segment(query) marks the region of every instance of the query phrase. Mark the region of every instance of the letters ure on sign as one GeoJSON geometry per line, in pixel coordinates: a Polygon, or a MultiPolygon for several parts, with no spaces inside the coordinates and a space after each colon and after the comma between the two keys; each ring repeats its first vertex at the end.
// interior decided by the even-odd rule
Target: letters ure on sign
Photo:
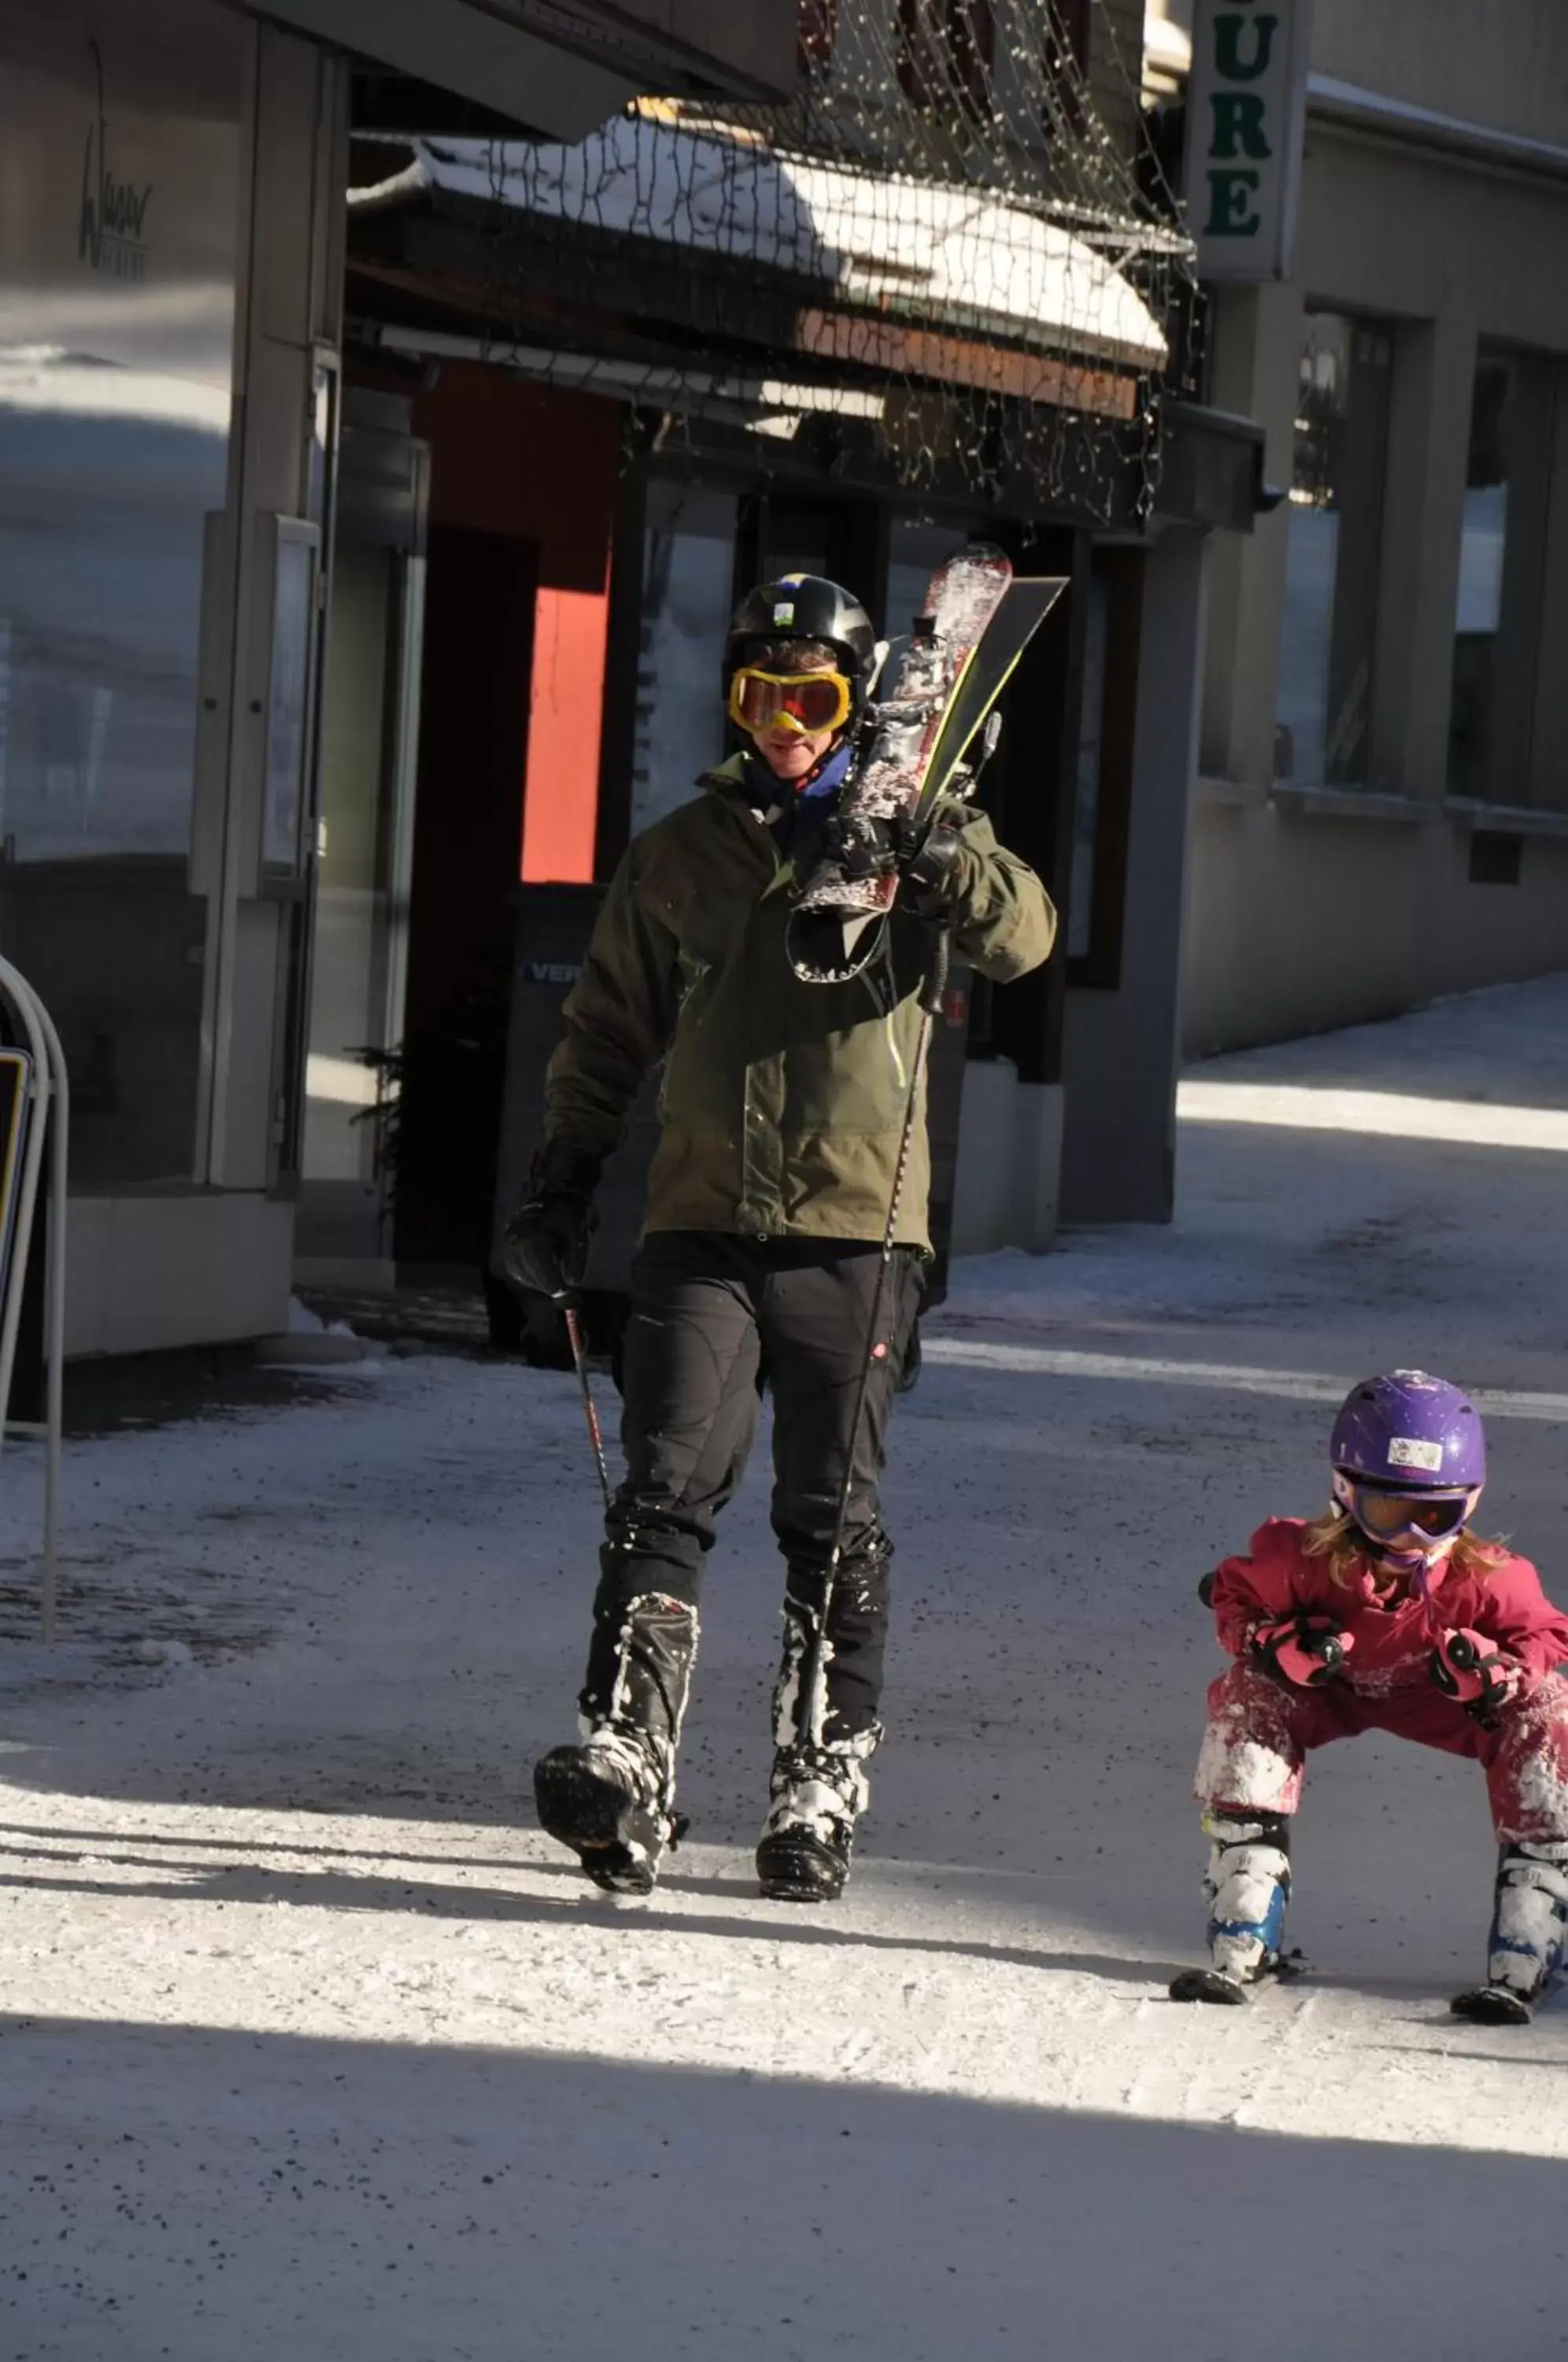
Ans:
{"type": "Polygon", "coordinates": [[[1188,227],[1197,243],[1199,278],[1255,282],[1290,275],[1299,182],[1312,0],[1196,0],[1187,105],[1186,188],[1188,227]]]}

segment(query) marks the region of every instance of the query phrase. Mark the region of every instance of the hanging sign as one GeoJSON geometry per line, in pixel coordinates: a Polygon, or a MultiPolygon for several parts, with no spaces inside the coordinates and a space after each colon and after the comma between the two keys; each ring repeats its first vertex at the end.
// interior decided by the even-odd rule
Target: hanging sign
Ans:
{"type": "Polygon", "coordinates": [[[1301,170],[1313,0],[1195,0],[1187,121],[1185,188],[1188,230],[1196,241],[1198,275],[1201,281],[1264,281],[1291,276],[1301,170]]]}

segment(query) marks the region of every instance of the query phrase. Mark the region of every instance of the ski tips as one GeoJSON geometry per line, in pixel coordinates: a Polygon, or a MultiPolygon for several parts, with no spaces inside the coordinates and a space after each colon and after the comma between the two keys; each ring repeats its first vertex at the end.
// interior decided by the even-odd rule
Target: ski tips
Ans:
{"type": "Polygon", "coordinates": [[[1170,2000],[1176,2003],[1234,2006],[1248,2004],[1249,1994],[1242,1983],[1211,1968],[1200,1967],[1184,1970],[1172,1979],[1167,1989],[1170,2000]]]}
{"type": "Polygon", "coordinates": [[[1476,2024],[1522,2025],[1531,2023],[1533,2013],[1531,2000],[1508,1988],[1488,1984],[1463,1992],[1454,1996],[1450,2004],[1451,2013],[1456,2017],[1476,2024]]]}
{"type": "Polygon", "coordinates": [[[786,950],[793,975],[802,982],[820,984],[847,983],[859,977],[879,954],[886,937],[887,913],[835,909],[831,906],[794,910],[786,924],[786,950]]]}

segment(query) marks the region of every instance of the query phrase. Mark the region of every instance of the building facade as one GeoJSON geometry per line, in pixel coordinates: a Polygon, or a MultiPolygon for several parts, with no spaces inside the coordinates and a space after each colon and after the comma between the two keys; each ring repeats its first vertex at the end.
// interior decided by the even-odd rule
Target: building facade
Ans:
{"type": "Polygon", "coordinates": [[[292,0],[261,13],[219,0],[0,0],[0,107],[8,203],[0,217],[0,942],[55,1015],[74,1083],[67,1330],[73,1355],[247,1339],[282,1329],[295,1275],[481,1261],[492,1209],[518,890],[594,891],[635,829],[681,797],[721,745],[716,658],[736,587],[767,569],[819,567],[851,579],[896,632],[938,557],[980,531],[1069,590],[1010,695],[1007,735],[984,790],[1006,834],[1047,877],[1065,915],[1064,951],[1042,976],[951,1010],[947,1054],[965,1077],[955,1243],[1047,1245],[1058,1216],[1159,1218],[1170,1210],[1179,923],[1211,536],[1250,527],[1263,451],[1255,429],[1184,398],[1183,233],[1145,177],[1134,0],[1033,10],[1022,0],[715,11],[651,0],[499,11],[463,0],[292,0]],[[819,117],[798,104],[806,71],[838,95],[819,117]]]}
{"type": "Polygon", "coordinates": [[[67,1348],[77,1354],[252,1336],[284,1327],[291,1282],[319,822],[314,796],[342,414],[343,244],[350,129],[359,123],[493,124],[570,138],[650,86],[729,98],[788,97],[797,72],[793,12],[781,4],[732,14],[648,6],[551,7],[545,33],[460,0],[406,7],[304,0],[259,13],[203,0],[3,0],[0,37],[0,942],[57,1020],[73,1084],[67,1348]]]}
{"type": "MultiPolygon", "coordinates": [[[[1271,482],[1287,495],[1247,543],[1216,548],[1185,949],[1184,1040],[1196,1054],[1388,1014],[1437,995],[1544,972],[1568,962],[1568,16],[1546,0],[1478,10],[1455,0],[1316,0],[1298,236],[1288,281],[1215,291],[1209,397],[1262,423],[1271,482]]],[[[1165,25],[1161,55],[1180,66],[1180,28],[1165,25]]]]}

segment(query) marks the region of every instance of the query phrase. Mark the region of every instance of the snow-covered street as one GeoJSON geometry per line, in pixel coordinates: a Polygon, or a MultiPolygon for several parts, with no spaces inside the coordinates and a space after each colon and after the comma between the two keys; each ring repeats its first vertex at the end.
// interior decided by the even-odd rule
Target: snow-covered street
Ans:
{"type": "MultiPolygon", "coordinates": [[[[71,1607],[54,1650],[9,1634],[0,1668],[0,2358],[18,2362],[534,2362],[534,2357],[993,2362],[1008,2357],[1316,2362],[1562,2352],[1568,2223],[1568,2003],[1516,2033],[1458,2025],[1446,2001],[1482,1970],[1493,1850],[1474,1769],[1375,1738],[1314,1760],[1297,1844],[1291,1931],[1314,1972],[1237,2012],[1176,2008],[1165,1981],[1202,1948],[1201,1840],[1187,1789],[1216,1645],[1195,1584],[1268,1512],[1318,1509],[1331,1406],[1369,1369],[1420,1363],[1479,1393],[1494,1470],[1482,1527],[1505,1532],[1568,1597],[1560,1535],[1568,1490],[1568,976],[1205,1067],[1186,1088],[1176,1226],[1073,1236],[1055,1256],[963,1265],[895,1426],[888,1512],[899,1547],[887,1740],[848,1896],[819,1915],[757,1900],[749,1863],[765,1792],[778,1584],[760,1457],[713,1558],[682,1800],[694,1826],[646,1908],[598,1898],[532,1825],[531,1758],[569,1734],[594,1569],[597,1492],[569,1378],[430,1353],[334,1371],[326,1401],[82,1442],[68,1460],[71,1607]]],[[[9,1453],[0,1536],[14,1572],[35,1536],[34,1462],[9,1453]]]]}

